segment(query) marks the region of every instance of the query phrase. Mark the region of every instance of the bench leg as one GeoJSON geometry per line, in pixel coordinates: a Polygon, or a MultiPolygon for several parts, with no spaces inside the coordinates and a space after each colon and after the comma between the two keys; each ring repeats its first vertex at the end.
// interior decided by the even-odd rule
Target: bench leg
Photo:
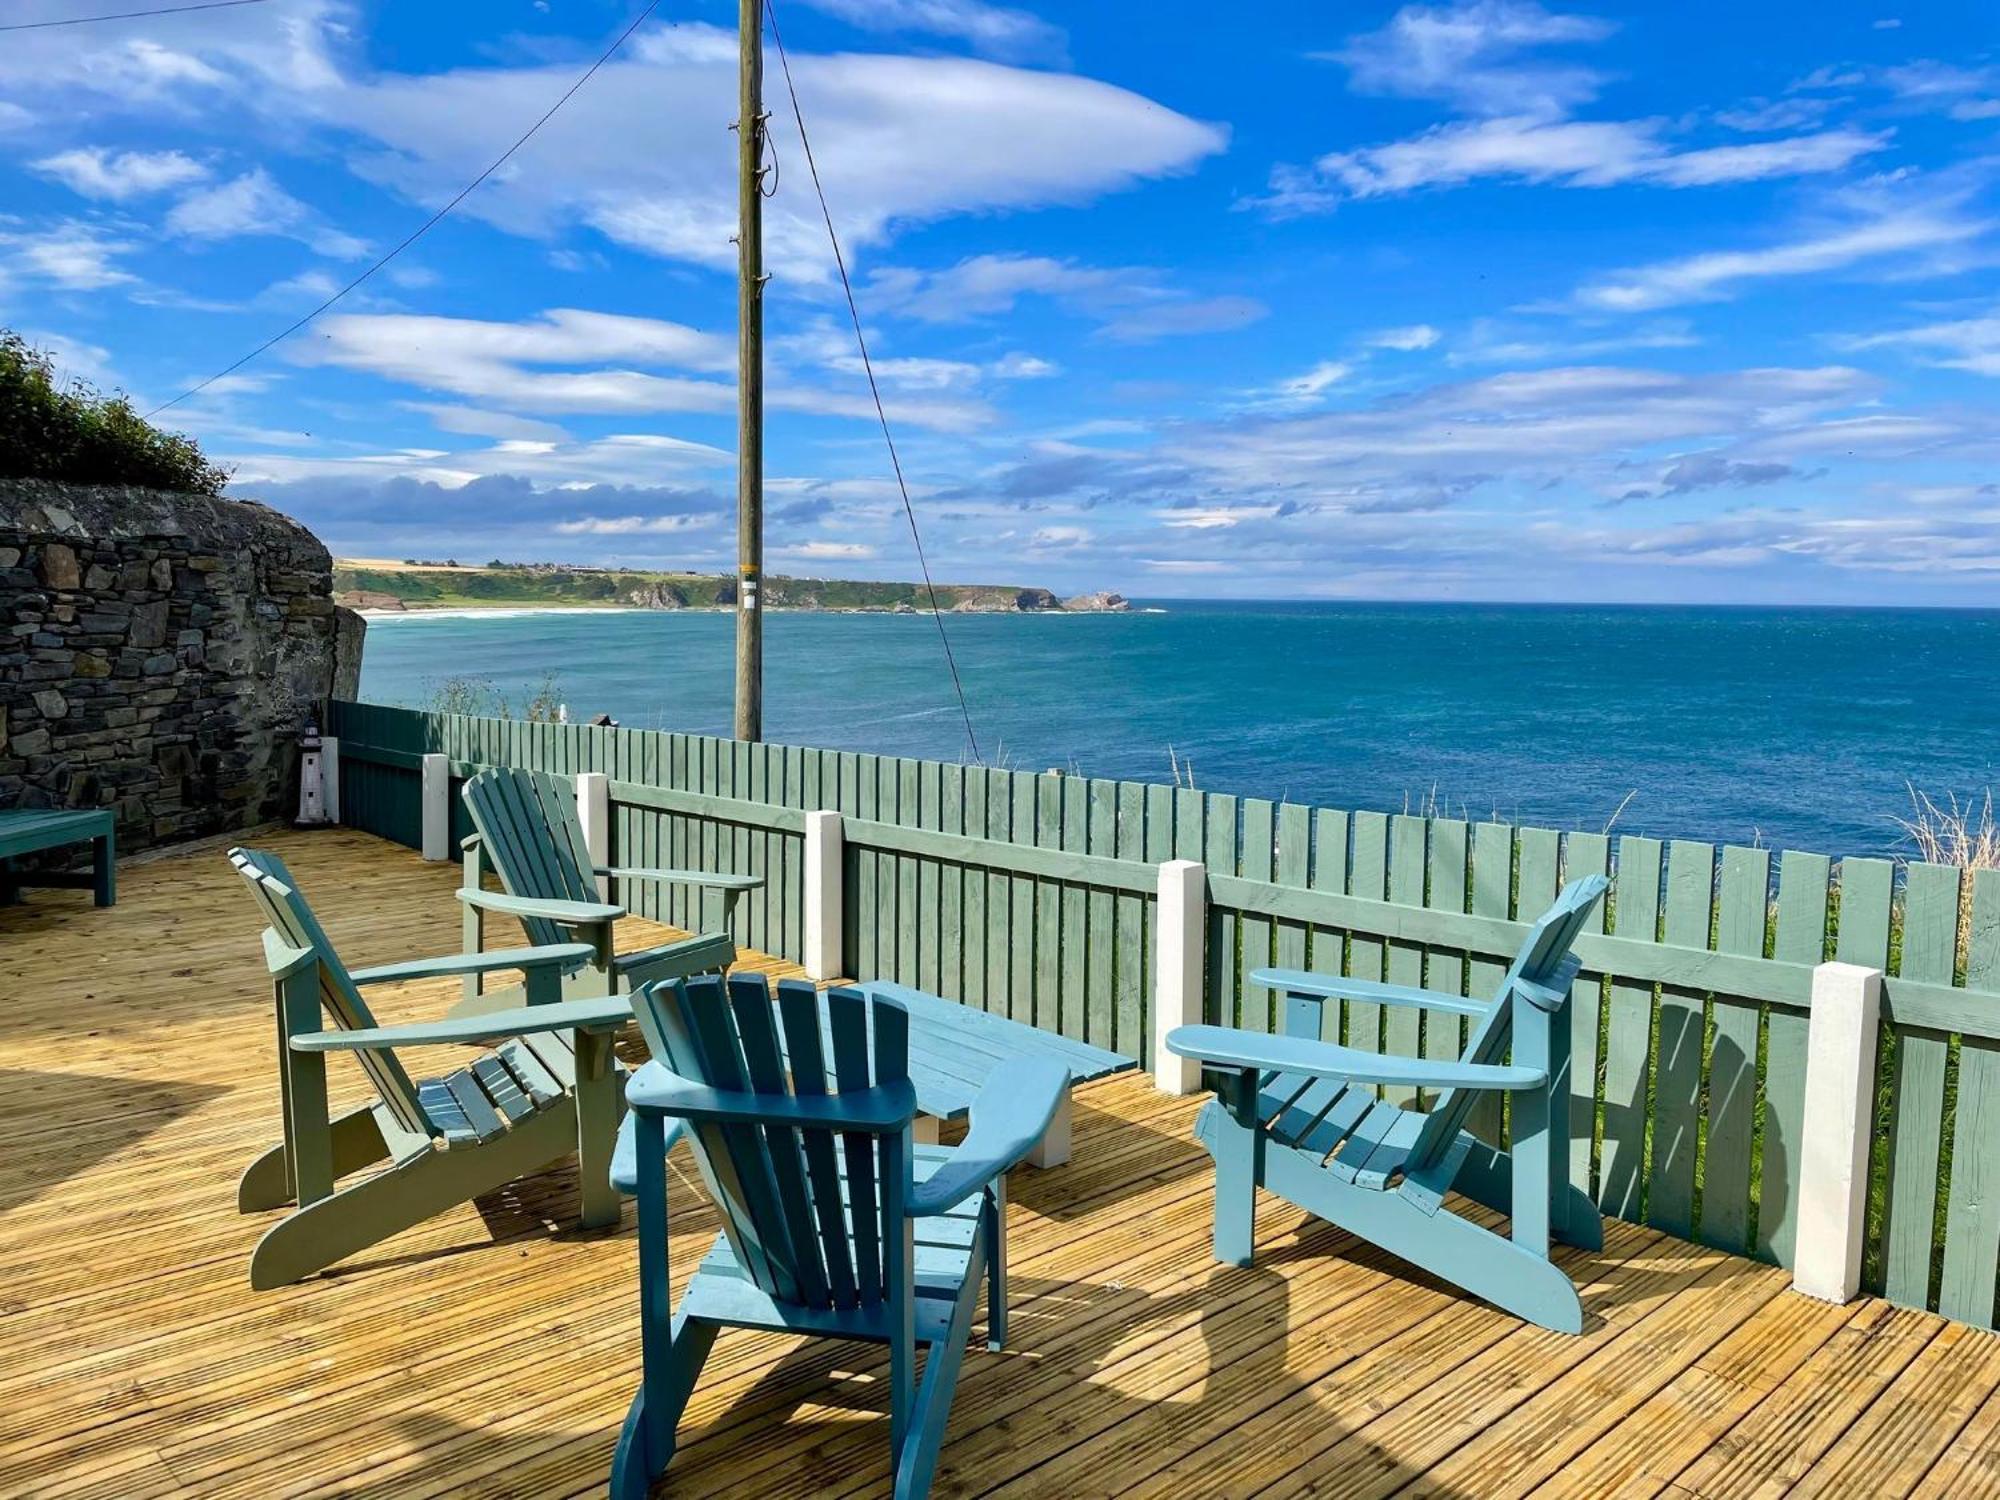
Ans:
{"type": "Polygon", "coordinates": [[[1065,1089],[1053,1117],[1042,1139],[1026,1159],[1036,1168],[1051,1168],[1067,1163],[1071,1155],[1071,1119],[1072,1111],[1070,1090],[1065,1089]]]}
{"type": "Polygon", "coordinates": [[[108,907],[115,904],[115,835],[108,834],[93,840],[93,865],[95,906],[108,907]]]}
{"type": "Polygon", "coordinates": [[[933,1116],[918,1113],[912,1124],[913,1142],[922,1145],[938,1145],[940,1121],[933,1116]]]}

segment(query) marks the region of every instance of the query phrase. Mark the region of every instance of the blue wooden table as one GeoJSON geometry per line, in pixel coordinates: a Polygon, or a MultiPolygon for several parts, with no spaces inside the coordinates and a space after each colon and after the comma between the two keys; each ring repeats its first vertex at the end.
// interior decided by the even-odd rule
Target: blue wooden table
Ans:
{"type": "MultiPolygon", "coordinates": [[[[1061,1062],[1070,1070],[1072,1085],[1136,1067],[1135,1059],[895,983],[871,982],[858,987],[901,1004],[911,1016],[909,1065],[920,1111],[919,1139],[936,1140],[936,1120],[961,1120],[992,1069],[1010,1056],[1046,1056],[1061,1062]]],[[[1070,1097],[1067,1090],[1043,1141],[1027,1160],[1038,1168],[1060,1165],[1070,1156],[1070,1097]]]]}
{"type": "Polygon", "coordinates": [[[0,905],[13,902],[23,887],[84,888],[93,890],[96,906],[109,906],[115,903],[115,827],[112,813],[102,810],[0,809],[0,905]],[[93,869],[87,873],[59,871],[23,872],[14,867],[15,857],[84,842],[93,844],[93,869]]]}

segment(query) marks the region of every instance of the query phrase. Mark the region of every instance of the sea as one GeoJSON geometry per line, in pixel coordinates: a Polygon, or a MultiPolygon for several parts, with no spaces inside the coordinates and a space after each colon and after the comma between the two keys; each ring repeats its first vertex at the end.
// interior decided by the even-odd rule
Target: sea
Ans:
{"type": "MultiPolygon", "coordinates": [[[[1118,614],[945,615],[943,623],[965,700],[962,711],[936,620],[928,615],[772,612],[765,623],[767,741],[1155,782],[1347,809],[1407,810],[1576,830],[1645,834],[1836,854],[1905,854],[1913,788],[1936,799],[1981,800],[2000,777],[2000,611],[1166,601],[1118,614]]],[[[727,735],[731,724],[734,616],[724,612],[494,610],[376,617],[370,621],[361,686],[366,701],[431,708],[468,686],[519,707],[548,685],[574,722],[607,713],[624,726],[727,735]]]]}

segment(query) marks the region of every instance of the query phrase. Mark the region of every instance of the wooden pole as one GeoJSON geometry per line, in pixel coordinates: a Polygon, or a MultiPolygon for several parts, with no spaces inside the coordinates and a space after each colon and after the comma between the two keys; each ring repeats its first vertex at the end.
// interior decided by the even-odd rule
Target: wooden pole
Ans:
{"type": "Polygon", "coordinates": [[[765,116],[762,106],[761,0],[739,0],[740,101],[737,126],[739,161],[739,409],[737,629],[736,633],[734,735],[738,740],[759,741],[762,736],[763,371],[763,272],[761,218],[765,116]]]}

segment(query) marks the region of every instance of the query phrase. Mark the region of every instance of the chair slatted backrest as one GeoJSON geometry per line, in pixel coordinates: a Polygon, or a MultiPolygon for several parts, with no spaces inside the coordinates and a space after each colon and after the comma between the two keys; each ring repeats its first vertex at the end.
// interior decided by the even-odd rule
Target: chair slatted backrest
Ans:
{"type": "MultiPolygon", "coordinates": [[[[465,784],[462,794],[471,819],[507,893],[518,897],[601,903],[572,783],[554,775],[515,767],[495,767],[478,773],[465,784]]],[[[537,946],[571,941],[571,935],[546,918],[528,917],[521,919],[529,943],[537,946]]]]}
{"type": "MultiPolygon", "coordinates": [[[[239,846],[229,851],[229,858],[250,889],[272,930],[286,947],[311,951],[315,957],[323,1012],[338,1030],[371,1030],[378,1024],[283,862],[275,855],[239,846]]],[[[414,1134],[436,1136],[443,1134],[422,1108],[415,1084],[391,1051],[361,1048],[354,1055],[396,1121],[414,1134]]]]}
{"type": "MultiPolygon", "coordinates": [[[[1524,982],[1566,992],[1576,970],[1569,951],[1608,884],[1602,875],[1589,875],[1569,883],[1533,927],[1499,985],[1483,1018],[1474,1026],[1460,1061],[1479,1064],[1504,1064],[1512,1040],[1514,1009],[1522,1000],[1516,995],[1516,984],[1524,982]]],[[[1480,1093],[1475,1089],[1455,1089],[1440,1093],[1406,1159],[1405,1170],[1412,1173],[1436,1160],[1452,1145],[1480,1093]]]]}
{"type": "MultiPolygon", "coordinates": [[[[890,1256],[900,1246],[900,1201],[908,1166],[901,1147],[906,1137],[766,1120],[762,1123],[696,1123],[691,1130],[694,1152],[740,1268],[763,1292],[781,1301],[823,1309],[876,1306],[890,1295],[890,1256]]],[[[844,988],[821,994],[807,981],[781,980],[775,1010],[764,975],[739,975],[726,983],[712,975],[641,986],[633,1006],[654,1057],[679,1076],[719,1090],[774,1098],[835,1096],[908,1079],[908,1014],[895,1002],[844,988]]]]}

